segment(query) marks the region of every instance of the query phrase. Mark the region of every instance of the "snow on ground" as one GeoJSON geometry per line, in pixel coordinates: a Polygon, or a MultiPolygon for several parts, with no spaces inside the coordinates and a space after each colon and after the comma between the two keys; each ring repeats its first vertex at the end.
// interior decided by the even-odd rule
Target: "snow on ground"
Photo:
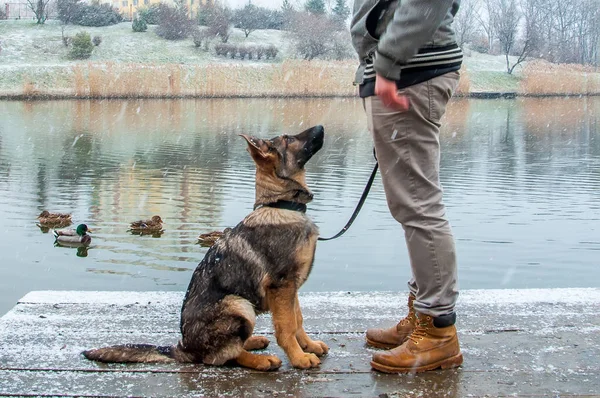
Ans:
{"type": "MultiPolygon", "coordinates": [[[[192,40],[169,41],[158,37],[155,32],[156,26],[150,25],[147,32],[137,33],[132,31],[130,22],[124,22],[119,24],[105,27],[87,27],[70,25],[66,29],[66,35],[72,36],[81,31],[87,31],[92,36],[102,36],[102,43],[95,49],[90,61],[138,62],[143,63],[174,63],[195,64],[208,61],[222,61],[231,62],[231,60],[216,56],[213,51],[206,52],[194,47],[192,40]]],[[[77,62],[67,59],[67,50],[62,43],[59,21],[49,21],[44,25],[37,25],[31,21],[19,20],[0,21],[0,41],[2,48],[0,55],[0,64],[65,64],[77,62]]],[[[247,39],[241,30],[233,28],[229,43],[252,45],[276,45],[281,51],[283,56],[292,56],[293,51],[290,34],[275,30],[254,30],[247,39]]],[[[470,71],[506,72],[505,58],[501,55],[494,56],[466,50],[465,64],[470,71]]],[[[243,63],[257,62],[247,60],[243,63]]]]}
{"type": "MultiPolygon", "coordinates": [[[[505,55],[491,55],[475,52],[477,51],[465,50],[464,64],[470,69],[479,71],[500,72],[507,72],[505,55]]],[[[509,56],[509,60],[512,66],[518,58],[514,56],[509,56]]],[[[514,71],[518,72],[523,68],[519,66],[514,71]]]]}
{"type": "MultiPolygon", "coordinates": [[[[100,36],[103,42],[94,51],[89,61],[109,61],[118,62],[196,64],[219,61],[220,60],[229,62],[233,60],[216,56],[213,51],[207,52],[195,47],[191,38],[177,41],[170,41],[158,37],[155,32],[156,26],[150,25],[148,31],[139,33],[133,32],[130,21],[106,27],[87,27],[70,25],[66,28],[65,35],[72,36],[81,31],[86,31],[92,36],[100,36]]],[[[31,21],[19,21],[0,21],[0,64],[9,65],[40,64],[72,64],[82,61],[72,61],[67,58],[68,49],[63,45],[61,37],[61,27],[57,21],[49,21],[44,25],[37,25],[31,21]]],[[[285,32],[273,30],[253,31],[247,39],[239,29],[233,29],[229,42],[237,44],[260,45],[275,45],[286,55],[290,50],[290,40],[284,36],[285,32]]],[[[258,63],[259,61],[240,61],[240,63],[258,63]]],[[[260,61],[272,63],[277,61],[260,61]]]]}
{"type": "MultiPolygon", "coordinates": [[[[207,52],[195,47],[191,38],[178,41],[170,41],[158,37],[155,32],[156,26],[149,25],[147,32],[137,33],[132,31],[130,22],[104,27],[67,26],[65,34],[71,36],[85,30],[92,36],[100,36],[103,42],[95,49],[90,60],[78,61],[69,60],[67,56],[68,50],[62,43],[61,34],[61,27],[58,21],[49,21],[44,25],[38,25],[28,20],[9,20],[0,22],[0,87],[12,87],[14,81],[23,81],[19,76],[24,74],[30,75],[38,66],[55,71],[62,65],[73,65],[78,63],[99,62],[196,65],[215,64],[250,66],[265,65],[282,62],[284,59],[294,57],[292,37],[286,32],[274,30],[258,30],[251,33],[247,39],[240,29],[232,29],[229,43],[252,45],[274,45],[281,51],[275,60],[240,60],[217,56],[212,49],[207,52]]],[[[467,49],[465,53],[464,68],[467,72],[472,91],[517,91],[522,67],[518,67],[513,75],[506,74],[506,58],[501,55],[496,56],[478,53],[467,49]]],[[[53,72],[43,72],[45,82],[53,72]]],[[[42,72],[35,71],[34,76],[42,72]]]]}
{"type": "MultiPolygon", "coordinates": [[[[521,71],[524,65],[523,63],[515,69],[512,76],[507,73],[506,59],[504,55],[491,55],[479,53],[474,51],[466,50],[463,62],[464,67],[468,73],[472,91],[496,91],[500,92],[513,91],[517,91],[521,71]]],[[[508,57],[511,65],[516,61],[516,57],[508,57]]]]}

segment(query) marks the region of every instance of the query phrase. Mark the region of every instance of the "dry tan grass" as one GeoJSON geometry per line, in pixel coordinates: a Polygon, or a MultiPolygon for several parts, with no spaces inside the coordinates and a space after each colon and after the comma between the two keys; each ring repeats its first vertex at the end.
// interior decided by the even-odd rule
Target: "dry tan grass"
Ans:
{"type": "Polygon", "coordinates": [[[521,94],[532,95],[581,95],[600,94],[600,72],[591,67],[573,64],[554,64],[543,61],[530,61],[524,69],[519,91],[521,94]]]}
{"type": "Polygon", "coordinates": [[[73,66],[73,95],[92,98],[111,97],[147,98],[156,97],[263,97],[272,96],[295,97],[310,96],[314,97],[339,96],[353,96],[355,91],[352,81],[356,65],[352,62],[328,62],[286,61],[281,64],[267,65],[208,65],[204,66],[167,64],[159,65],[104,63],[100,64],[88,63],[73,66]]]}
{"type": "MultiPolygon", "coordinates": [[[[87,98],[165,98],[191,97],[202,98],[236,97],[352,97],[357,95],[357,88],[352,84],[357,64],[353,61],[312,61],[288,60],[278,64],[219,64],[197,65],[162,64],[155,65],[128,63],[83,63],[72,65],[61,82],[38,82],[33,78],[29,77],[22,82],[22,96],[61,96],[87,98]]],[[[467,95],[470,90],[469,73],[463,68],[456,95],[467,95]]]]}
{"type": "MultiPolygon", "coordinates": [[[[230,97],[351,97],[356,95],[356,87],[352,85],[356,64],[353,60],[337,62],[288,60],[279,64],[216,64],[200,65],[166,64],[83,63],[65,67],[65,71],[60,70],[61,80],[39,81],[44,78],[28,73],[24,74],[16,91],[9,94],[35,97],[44,96],[58,96],[90,98],[167,98],[188,97],[205,98],[230,97]]],[[[560,65],[539,61],[530,61],[523,72],[519,88],[520,95],[581,95],[600,94],[600,73],[592,68],[576,65],[560,65]]],[[[463,65],[460,82],[456,91],[456,96],[469,96],[472,88],[470,72],[463,65]]]]}
{"type": "Polygon", "coordinates": [[[460,96],[465,96],[469,94],[470,92],[470,85],[471,87],[469,73],[466,68],[464,64],[463,64],[460,71],[460,77],[459,84],[456,90],[455,95],[460,96]]]}
{"type": "MultiPolygon", "coordinates": [[[[288,60],[279,64],[217,64],[199,65],[165,64],[83,63],[50,69],[44,74],[37,74],[33,71],[28,71],[16,78],[14,88],[4,89],[0,95],[34,97],[127,98],[167,98],[190,97],[200,98],[253,97],[355,97],[357,90],[352,84],[357,63],[353,61],[336,62],[288,60]]],[[[600,94],[600,72],[588,67],[577,65],[560,65],[539,61],[530,61],[523,72],[518,91],[519,95],[543,96],[600,94]]],[[[473,82],[477,76],[476,71],[471,80],[471,73],[463,65],[459,85],[455,94],[459,96],[467,96],[472,93],[473,82]]]]}
{"type": "Polygon", "coordinates": [[[30,96],[28,97],[39,95],[39,92],[36,87],[35,84],[28,79],[26,79],[23,84],[23,94],[26,96],[30,96]]]}

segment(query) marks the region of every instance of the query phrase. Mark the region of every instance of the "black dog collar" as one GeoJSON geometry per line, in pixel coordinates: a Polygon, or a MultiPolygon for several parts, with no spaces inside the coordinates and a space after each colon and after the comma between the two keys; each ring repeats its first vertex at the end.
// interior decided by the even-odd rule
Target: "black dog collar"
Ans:
{"type": "Polygon", "coordinates": [[[279,200],[275,202],[264,204],[262,204],[256,207],[255,210],[261,207],[270,207],[288,210],[297,211],[304,213],[306,212],[307,208],[306,204],[297,202],[283,200],[279,200]]]}

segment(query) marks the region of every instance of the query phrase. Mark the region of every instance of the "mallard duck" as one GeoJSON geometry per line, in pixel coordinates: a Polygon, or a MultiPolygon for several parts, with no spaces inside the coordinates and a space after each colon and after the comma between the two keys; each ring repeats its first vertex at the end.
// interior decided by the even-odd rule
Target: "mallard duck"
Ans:
{"type": "Polygon", "coordinates": [[[46,210],[45,210],[40,213],[38,217],[39,223],[38,225],[45,226],[49,226],[62,227],[67,226],[71,224],[71,214],[56,213],[52,213],[46,210]]]}
{"type": "Polygon", "coordinates": [[[213,231],[208,233],[200,234],[198,238],[198,242],[199,242],[201,246],[209,247],[211,246],[226,233],[230,231],[231,229],[232,228],[227,228],[223,231],[213,231]]]}
{"type": "Polygon", "coordinates": [[[53,234],[55,238],[56,243],[66,246],[88,246],[91,242],[91,236],[87,234],[91,232],[86,224],[79,224],[76,229],[67,229],[53,230],[53,234]]]}
{"type": "Polygon", "coordinates": [[[162,230],[162,225],[163,221],[160,216],[156,215],[149,220],[142,220],[131,222],[129,231],[136,232],[146,232],[150,233],[154,232],[158,232],[162,230]]]}

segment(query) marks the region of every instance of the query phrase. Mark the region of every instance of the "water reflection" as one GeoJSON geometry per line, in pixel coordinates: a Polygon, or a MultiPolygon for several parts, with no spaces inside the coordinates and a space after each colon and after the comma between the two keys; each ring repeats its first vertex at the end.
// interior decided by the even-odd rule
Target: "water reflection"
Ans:
{"type": "Polygon", "coordinates": [[[159,238],[163,235],[165,231],[164,230],[156,231],[145,231],[137,230],[139,231],[133,230],[128,231],[133,235],[140,236],[150,236],[154,238],[159,238]]]}
{"type": "MultiPolygon", "coordinates": [[[[194,268],[207,249],[197,244],[199,234],[233,226],[252,209],[254,167],[239,133],[271,136],[284,132],[296,133],[316,123],[326,126],[326,146],[308,163],[308,181],[316,196],[309,210],[324,235],[332,235],[346,223],[374,164],[361,101],[349,100],[241,100],[0,102],[0,218],[2,222],[0,248],[10,259],[0,271],[0,313],[26,292],[35,289],[70,289],[129,290],[184,289],[194,268]],[[42,209],[73,213],[73,223],[86,222],[94,232],[94,246],[85,259],[73,259],[73,252],[52,247],[50,236],[34,226],[36,217],[42,209]],[[127,232],[131,219],[142,219],[160,213],[166,224],[160,240],[127,232]]],[[[593,286],[598,279],[597,261],[600,241],[597,225],[600,218],[600,181],[599,98],[575,99],[455,100],[448,109],[440,139],[443,147],[441,170],[449,216],[456,232],[462,288],[508,287],[593,286]]],[[[351,231],[339,240],[319,244],[314,271],[305,290],[403,290],[409,270],[402,232],[388,213],[379,179],[351,231]]]]}
{"type": "Polygon", "coordinates": [[[88,253],[89,247],[78,247],[77,250],[77,256],[80,257],[87,257],[88,255],[88,253]]]}

